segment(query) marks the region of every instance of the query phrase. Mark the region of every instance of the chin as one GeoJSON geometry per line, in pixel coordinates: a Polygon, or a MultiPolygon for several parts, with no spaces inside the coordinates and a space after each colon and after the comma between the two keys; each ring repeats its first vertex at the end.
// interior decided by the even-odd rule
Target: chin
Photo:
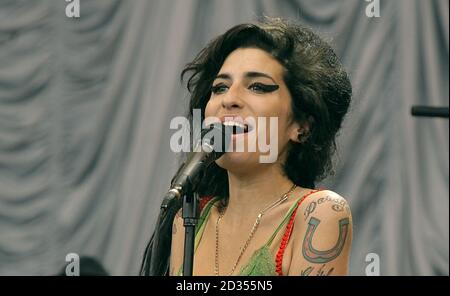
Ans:
{"type": "Polygon", "coordinates": [[[241,152],[227,152],[221,157],[216,161],[217,165],[226,170],[232,172],[246,172],[255,168],[260,164],[258,160],[259,159],[259,155],[255,153],[241,152]]]}

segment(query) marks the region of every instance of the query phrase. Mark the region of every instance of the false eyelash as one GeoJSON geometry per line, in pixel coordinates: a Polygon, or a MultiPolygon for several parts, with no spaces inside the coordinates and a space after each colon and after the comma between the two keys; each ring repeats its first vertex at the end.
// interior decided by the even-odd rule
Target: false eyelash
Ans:
{"type": "Polygon", "coordinates": [[[251,85],[250,86],[250,87],[257,86],[260,88],[261,88],[262,92],[267,93],[273,92],[274,91],[278,89],[279,89],[279,85],[273,84],[275,85],[268,85],[260,83],[255,83],[251,85]]]}
{"type": "Polygon", "coordinates": [[[211,87],[211,92],[213,93],[217,93],[219,90],[220,89],[224,87],[228,87],[224,84],[221,83],[217,85],[211,87]]]}
{"type": "MultiPolygon", "coordinates": [[[[265,93],[269,93],[279,89],[279,85],[273,84],[275,85],[268,85],[260,83],[253,83],[253,84],[248,87],[251,88],[256,86],[261,89],[258,91],[265,93]]],[[[228,87],[224,84],[221,83],[217,85],[211,87],[211,92],[215,94],[216,93],[218,93],[221,88],[226,87],[228,87]]]]}

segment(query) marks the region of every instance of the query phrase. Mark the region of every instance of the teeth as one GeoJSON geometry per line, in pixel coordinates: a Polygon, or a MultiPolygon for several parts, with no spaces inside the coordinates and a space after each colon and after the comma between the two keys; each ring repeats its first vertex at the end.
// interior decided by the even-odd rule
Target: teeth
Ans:
{"type": "Polygon", "coordinates": [[[223,125],[232,127],[234,126],[238,127],[242,129],[246,129],[246,125],[239,122],[231,121],[225,121],[227,122],[223,122],[223,125]]]}
{"type": "Polygon", "coordinates": [[[234,121],[227,121],[223,122],[224,127],[225,126],[231,128],[233,134],[239,134],[248,132],[248,127],[247,125],[240,122],[234,121]]]}

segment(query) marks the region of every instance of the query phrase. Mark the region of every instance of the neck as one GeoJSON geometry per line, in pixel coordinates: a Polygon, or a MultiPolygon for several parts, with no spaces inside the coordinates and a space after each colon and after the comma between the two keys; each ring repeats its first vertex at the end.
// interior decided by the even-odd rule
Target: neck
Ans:
{"type": "Polygon", "coordinates": [[[239,216],[244,217],[250,215],[254,215],[281,198],[283,194],[287,192],[291,188],[293,184],[287,177],[283,175],[281,169],[274,165],[258,170],[258,174],[244,175],[238,175],[228,172],[229,188],[229,200],[227,210],[227,215],[239,216]]]}

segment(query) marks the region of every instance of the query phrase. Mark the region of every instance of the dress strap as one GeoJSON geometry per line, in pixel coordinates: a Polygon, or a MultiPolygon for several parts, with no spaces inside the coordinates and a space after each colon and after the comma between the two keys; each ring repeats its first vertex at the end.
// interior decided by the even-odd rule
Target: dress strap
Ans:
{"type": "MultiPolygon", "coordinates": [[[[205,221],[207,221],[209,217],[211,210],[212,206],[219,200],[220,200],[220,197],[216,197],[212,198],[208,197],[206,200],[206,204],[201,202],[200,204],[201,214],[198,221],[198,224],[195,231],[194,252],[197,250],[198,246],[203,234],[206,225],[205,221]]],[[[178,275],[182,275],[183,269],[183,265],[181,265],[179,271],[178,270],[178,275]]]]}
{"type": "Polygon", "coordinates": [[[288,243],[292,232],[293,226],[295,219],[296,213],[301,203],[309,196],[317,192],[322,191],[324,190],[322,189],[318,190],[313,190],[306,194],[297,201],[293,206],[292,212],[291,210],[290,213],[290,218],[288,223],[277,253],[276,258],[276,272],[279,276],[283,276],[282,269],[282,262],[284,254],[287,244],[288,243]]]}
{"type": "Polygon", "coordinates": [[[204,223],[208,220],[211,210],[212,206],[219,200],[220,200],[220,197],[214,197],[209,200],[206,205],[203,206],[203,209],[199,218],[198,225],[196,228],[195,235],[195,244],[194,253],[197,249],[200,241],[204,231],[206,223],[204,223]]]}
{"type": "Polygon", "coordinates": [[[301,202],[309,195],[313,193],[319,191],[317,190],[313,190],[313,191],[297,199],[297,200],[289,209],[285,215],[282,221],[275,230],[274,232],[266,244],[268,246],[270,246],[276,236],[281,229],[289,220],[293,213],[301,202]]]}

